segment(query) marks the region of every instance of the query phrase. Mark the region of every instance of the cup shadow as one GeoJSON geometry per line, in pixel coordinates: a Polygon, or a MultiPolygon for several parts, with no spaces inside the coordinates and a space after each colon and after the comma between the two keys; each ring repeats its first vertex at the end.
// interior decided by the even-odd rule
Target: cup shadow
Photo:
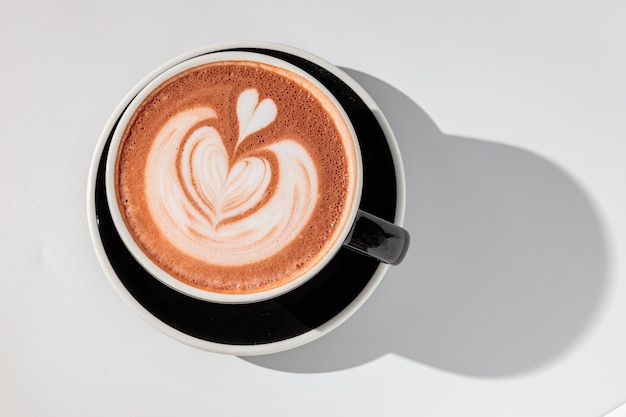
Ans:
{"type": "Polygon", "coordinates": [[[405,226],[411,234],[411,247],[403,263],[390,269],[372,297],[354,316],[329,334],[309,344],[289,351],[269,355],[241,358],[259,366],[288,372],[303,373],[331,372],[362,365],[388,353],[397,354],[419,363],[455,373],[484,377],[496,377],[526,372],[545,364],[567,351],[590,325],[600,305],[607,282],[608,254],[605,234],[595,209],[583,190],[567,173],[545,158],[522,149],[487,141],[443,134],[420,107],[399,90],[368,74],[344,68],[377,102],[395,133],[402,154],[407,181],[407,205],[405,226]]]}

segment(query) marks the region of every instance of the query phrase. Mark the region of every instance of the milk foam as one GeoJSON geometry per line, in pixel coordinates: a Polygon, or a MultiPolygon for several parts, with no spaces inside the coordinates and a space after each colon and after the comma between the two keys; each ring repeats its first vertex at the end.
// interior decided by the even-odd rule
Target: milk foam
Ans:
{"type": "Polygon", "coordinates": [[[217,117],[214,108],[198,107],[182,111],[172,117],[160,130],[150,149],[145,172],[145,184],[147,205],[156,225],[177,249],[193,257],[212,264],[225,266],[248,264],[261,261],[279,252],[299,235],[312,216],[318,197],[318,176],[313,158],[301,144],[286,137],[243,156],[235,157],[239,146],[251,135],[271,124],[276,119],[277,111],[274,101],[268,98],[259,101],[257,89],[247,89],[240,94],[237,103],[238,137],[234,152],[229,153],[220,134],[211,124],[211,120],[217,117]]]}
{"type": "Polygon", "coordinates": [[[194,67],[163,82],[143,99],[125,128],[116,160],[116,193],[123,220],[134,242],[149,261],[156,275],[162,270],[169,278],[209,292],[228,294],[252,293],[280,287],[312,271],[341,242],[355,205],[359,182],[357,153],[350,128],[340,110],[328,95],[312,82],[289,70],[255,61],[219,61],[194,67]]]}

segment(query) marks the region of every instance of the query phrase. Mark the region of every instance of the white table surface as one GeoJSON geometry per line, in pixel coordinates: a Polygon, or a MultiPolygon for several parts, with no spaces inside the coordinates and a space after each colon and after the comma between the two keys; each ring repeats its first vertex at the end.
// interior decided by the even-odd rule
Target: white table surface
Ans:
{"type": "Polygon", "coordinates": [[[0,20],[0,416],[198,416],[211,415],[336,416],[602,416],[626,401],[626,1],[611,1],[357,1],[163,1],[108,2],[4,0],[0,20]],[[171,58],[207,44],[242,39],[276,41],[308,50],[347,70],[376,99],[396,133],[406,167],[408,197],[406,226],[414,237],[407,261],[390,271],[365,306],[338,329],[315,342],[288,352],[249,359],[199,351],[165,336],[142,320],[114,291],[101,270],[90,242],[85,207],[88,168],[98,135],[118,102],[144,75],[171,58]]]}

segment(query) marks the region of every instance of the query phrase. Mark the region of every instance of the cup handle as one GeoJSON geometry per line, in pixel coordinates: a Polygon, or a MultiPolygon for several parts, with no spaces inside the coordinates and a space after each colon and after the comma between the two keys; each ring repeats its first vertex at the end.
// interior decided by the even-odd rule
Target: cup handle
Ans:
{"type": "Polygon", "coordinates": [[[345,247],[388,264],[397,265],[403,260],[408,250],[410,239],[409,233],[401,227],[392,223],[370,214],[359,210],[357,214],[356,219],[344,243],[345,247]]]}

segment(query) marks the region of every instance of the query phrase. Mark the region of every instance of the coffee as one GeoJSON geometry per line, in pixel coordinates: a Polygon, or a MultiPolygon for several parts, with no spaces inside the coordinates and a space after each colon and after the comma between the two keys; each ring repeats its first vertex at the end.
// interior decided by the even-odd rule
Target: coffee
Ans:
{"type": "Polygon", "coordinates": [[[233,60],[208,63],[191,68],[161,83],[138,106],[122,134],[115,170],[116,197],[123,220],[137,246],[153,263],[181,282],[208,291],[229,294],[247,294],[279,287],[305,274],[321,262],[337,243],[349,223],[357,189],[357,153],[351,131],[333,100],[308,78],[278,66],[247,60],[233,60]]]}

